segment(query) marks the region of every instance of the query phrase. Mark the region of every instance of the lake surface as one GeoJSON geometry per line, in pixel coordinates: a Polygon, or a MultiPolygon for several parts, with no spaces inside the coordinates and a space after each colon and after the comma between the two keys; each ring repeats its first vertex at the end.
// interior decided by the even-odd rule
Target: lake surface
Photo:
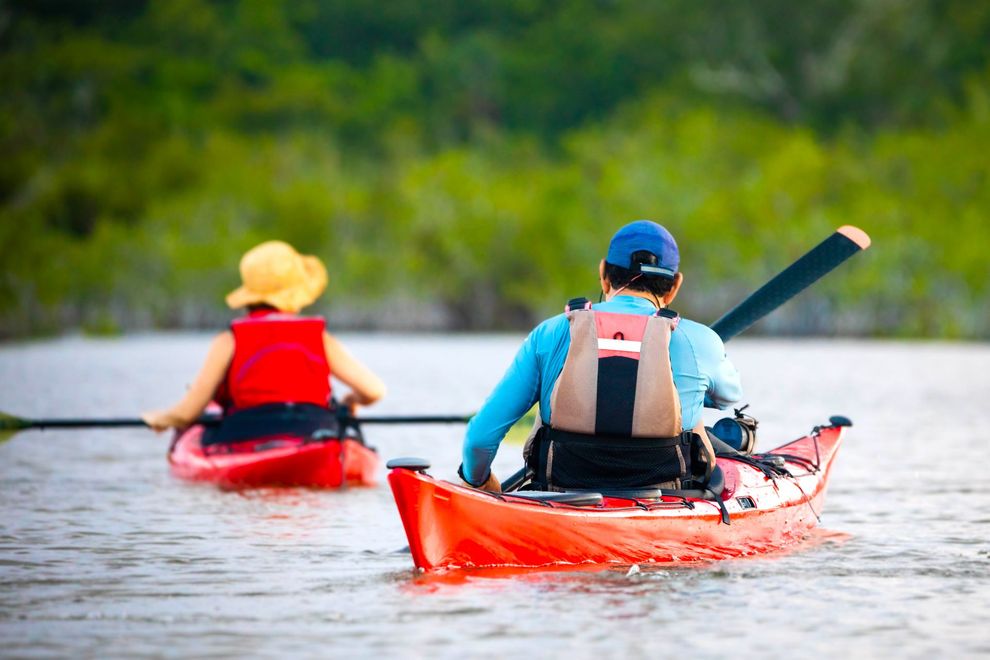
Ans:
{"type": "MultiPolygon", "coordinates": [[[[729,345],[760,426],[758,449],[765,450],[799,436],[837,412],[855,421],[836,462],[820,530],[799,547],[773,556],[650,570],[482,572],[427,576],[415,573],[384,475],[378,488],[328,492],[284,489],[236,493],[178,481],[170,475],[164,458],[169,438],[138,429],[24,432],[0,446],[0,655],[15,657],[86,656],[419,657],[651,657],[874,658],[986,657],[990,652],[990,483],[980,466],[990,443],[990,346],[977,344],[738,340],[729,345]]],[[[0,346],[0,410],[24,416],[129,416],[173,402],[192,378],[207,348],[206,335],[151,335],[113,340],[70,339],[0,346]]],[[[465,413],[477,409],[508,364],[521,336],[342,336],[349,348],[385,378],[391,393],[373,413],[465,413]]],[[[409,454],[432,458],[434,475],[454,479],[463,426],[366,427],[367,438],[387,458],[409,454]]],[[[496,473],[504,477],[520,466],[519,447],[505,445],[495,462],[496,473]]]]}

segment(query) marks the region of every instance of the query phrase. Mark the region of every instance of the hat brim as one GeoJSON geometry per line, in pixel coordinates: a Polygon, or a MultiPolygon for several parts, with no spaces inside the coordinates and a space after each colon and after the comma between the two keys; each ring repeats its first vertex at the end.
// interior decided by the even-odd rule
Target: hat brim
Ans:
{"type": "Polygon", "coordinates": [[[227,295],[225,299],[227,305],[231,308],[236,309],[259,304],[268,304],[282,311],[295,312],[313,303],[325,290],[328,280],[327,272],[321,260],[316,256],[301,256],[306,276],[305,280],[294,286],[272,292],[257,292],[245,286],[241,286],[227,295]]]}

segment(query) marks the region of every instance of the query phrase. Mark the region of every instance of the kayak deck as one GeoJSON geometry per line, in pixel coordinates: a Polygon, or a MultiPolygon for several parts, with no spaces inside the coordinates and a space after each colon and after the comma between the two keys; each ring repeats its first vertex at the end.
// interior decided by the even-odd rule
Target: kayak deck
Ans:
{"type": "Polygon", "coordinates": [[[374,485],[379,459],[376,451],[357,440],[349,438],[310,441],[294,436],[272,437],[219,447],[213,446],[207,452],[201,444],[203,427],[198,425],[189,428],[178,437],[169,452],[168,458],[172,474],[186,480],[211,482],[225,488],[244,488],[278,486],[296,486],[316,488],[336,488],[346,485],[357,486],[374,485]]]}
{"type": "Polygon", "coordinates": [[[715,560],[767,552],[798,540],[817,524],[833,460],[844,436],[844,428],[832,426],[763,454],[781,456],[786,474],[770,477],[758,468],[735,459],[719,458],[718,462],[725,476],[725,487],[720,497],[729,515],[729,524],[723,523],[721,506],[716,501],[669,496],[647,499],[632,499],[606,496],[594,507],[535,501],[507,494],[495,495],[438,480],[415,470],[396,468],[388,476],[406,533],[415,565],[426,570],[460,567],[534,566],[715,560]]]}

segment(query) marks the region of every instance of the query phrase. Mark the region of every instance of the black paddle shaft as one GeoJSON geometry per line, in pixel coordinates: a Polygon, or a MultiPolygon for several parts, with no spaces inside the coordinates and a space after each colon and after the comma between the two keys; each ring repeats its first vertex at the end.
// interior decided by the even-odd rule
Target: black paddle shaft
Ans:
{"type": "MultiPolygon", "coordinates": [[[[6,417],[0,421],[0,429],[19,430],[29,429],[84,428],[109,428],[132,427],[143,427],[147,424],[141,418],[86,418],[76,419],[70,418],[38,419],[34,420],[10,417],[6,417]]],[[[195,422],[199,424],[215,424],[219,422],[220,417],[215,415],[204,415],[195,422]]]]}
{"type": "Polygon", "coordinates": [[[25,428],[43,429],[50,428],[114,428],[125,427],[146,426],[145,422],[140,419],[56,419],[26,420],[25,428]]]}
{"type": "MultiPolygon", "coordinates": [[[[0,431],[15,431],[31,429],[105,428],[142,427],[147,426],[141,418],[75,418],[27,419],[0,414],[0,431]]],[[[346,425],[377,424],[442,424],[467,423],[472,415],[409,415],[404,416],[353,417],[343,416],[340,421],[346,425]]],[[[221,416],[208,414],[199,418],[195,423],[206,425],[219,424],[221,416]]]]}
{"type": "Polygon", "coordinates": [[[711,327],[724,341],[736,336],[799,293],[855,254],[869,246],[869,239],[865,233],[853,227],[842,227],[779,274],[715,322],[711,327]]]}
{"type": "Polygon", "coordinates": [[[517,490],[531,475],[530,471],[528,467],[524,467],[511,475],[501,483],[502,492],[511,492],[517,490]]]}
{"type": "Polygon", "coordinates": [[[439,415],[435,416],[423,415],[413,415],[411,416],[391,416],[345,417],[344,421],[352,423],[363,424],[451,424],[466,423],[471,419],[471,415],[439,415]]]}

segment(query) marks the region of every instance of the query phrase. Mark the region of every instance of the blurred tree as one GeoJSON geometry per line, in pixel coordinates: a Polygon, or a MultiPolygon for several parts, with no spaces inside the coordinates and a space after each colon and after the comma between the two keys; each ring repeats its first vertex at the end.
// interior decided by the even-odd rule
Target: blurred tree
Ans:
{"type": "Polygon", "coordinates": [[[575,293],[594,293],[593,263],[615,225],[643,215],[668,223],[681,238],[693,285],[707,296],[685,298],[686,311],[709,319],[836,224],[855,221],[890,242],[849,273],[852,289],[828,285],[771,329],[808,331],[825,326],[807,311],[834,309],[841,292],[846,332],[990,336],[985,259],[990,100],[990,4],[955,0],[762,0],[745,4],[700,0],[645,3],[628,0],[324,1],[226,0],[112,1],[0,0],[0,335],[75,325],[203,324],[221,318],[220,299],[242,249],[278,235],[326,255],[337,271],[332,290],[341,304],[360,305],[387,294],[432,301],[459,327],[522,326],[575,293]],[[771,241],[783,249],[775,259],[759,247],[771,241]]]}

